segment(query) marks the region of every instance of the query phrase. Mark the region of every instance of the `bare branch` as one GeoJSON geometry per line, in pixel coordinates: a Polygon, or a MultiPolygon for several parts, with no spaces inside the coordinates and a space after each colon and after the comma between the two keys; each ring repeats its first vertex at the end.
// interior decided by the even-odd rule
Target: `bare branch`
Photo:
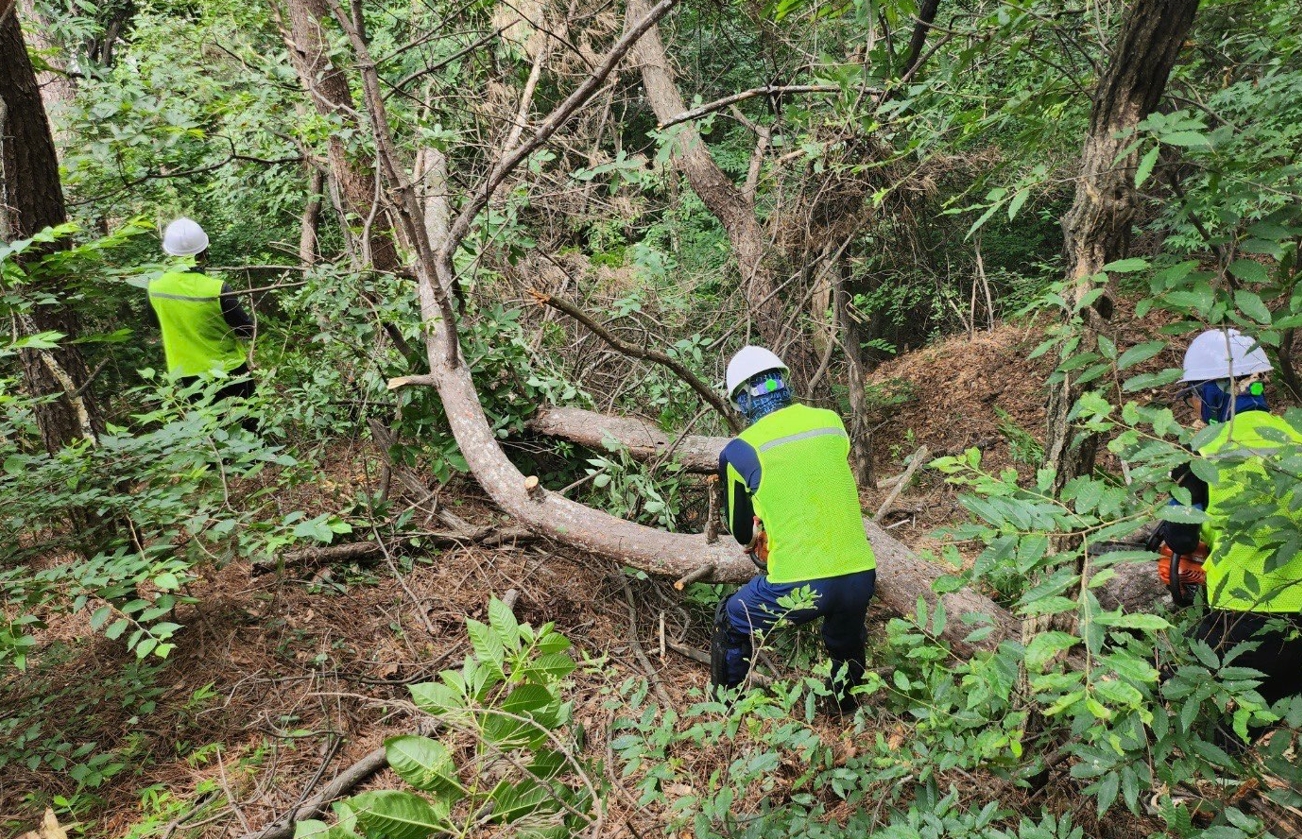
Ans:
{"type": "Polygon", "coordinates": [[[771,85],[748,90],[727,96],[713,102],[688,110],[657,125],[658,130],[663,130],[669,127],[700,118],[739,102],[760,96],[800,93],[840,93],[843,89],[837,85],[771,85]]]}
{"type": "Polygon", "coordinates": [[[733,432],[741,431],[741,426],[734,413],[717,393],[679,361],[659,351],[630,344],[619,339],[575,304],[565,298],[531,289],[527,291],[540,304],[549,306],[573,318],[620,353],[635,358],[651,361],[666,367],[677,375],[722,416],[733,432]]]}

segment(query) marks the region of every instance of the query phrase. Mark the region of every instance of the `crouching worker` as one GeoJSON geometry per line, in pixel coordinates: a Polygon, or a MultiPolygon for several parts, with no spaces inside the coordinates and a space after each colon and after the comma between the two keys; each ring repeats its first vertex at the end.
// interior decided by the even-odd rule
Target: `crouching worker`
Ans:
{"type": "MultiPolygon", "coordinates": [[[[1224,656],[1243,642],[1253,642],[1256,648],[1243,650],[1232,661],[1233,666],[1253,668],[1265,674],[1257,691],[1268,704],[1302,691],[1302,554],[1277,557],[1278,545],[1259,547],[1263,542],[1278,542],[1280,537],[1254,519],[1246,522],[1234,514],[1235,502],[1259,504],[1269,496],[1279,522],[1292,521],[1292,527],[1302,527],[1292,469],[1280,460],[1295,459],[1302,436],[1282,419],[1269,413],[1261,378],[1271,373],[1270,361],[1255,341],[1233,329],[1213,329],[1198,335],[1186,352],[1182,379],[1201,422],[1215,427],[1215,434],[1197,453],[1218,464],[1218,474],[1210,485],[1185,468],[1174,476],[1190,493],[1192,503],[1208,514],[1203,525],[1165,522],[1160,531],[1174,555],[1195,556],[1201,540],[1208,547],[1204,566],[1208,612],[1191,634],[1224,656]]],[[[1221,744],[1240,751],[1244,745],[1222,725],[1221,744]]],[[[1266,729],[1248,729],[1251,738],[1259,737],[1266,729]]]]}
{"type": "Polygon", "coordinates": [[[753,633],[766,633],[781,617],[797,625],[823,617],[822,636],[832,662],[832,689],[843,712],[855,707],[851,689],[860,683],[865,668],[866,612],[875,587],[875,558],[864,532],[856,485],[848,464],[849,437],[836,413],[795,403],[787,383],[788,369],[770,350],[752,346],[743,348],[729,361],[726,378],[729,397],[750,424],[720,454],[719,475],[725,495],[724,511],[731,534],[749,550],[762,572],[718,605],[711,648],[713,688],[734,688],[743,682],[750,667],[753,633]],[[806,586],[813,595],[813,604],[792,612],[777,601],[806,586]]]}

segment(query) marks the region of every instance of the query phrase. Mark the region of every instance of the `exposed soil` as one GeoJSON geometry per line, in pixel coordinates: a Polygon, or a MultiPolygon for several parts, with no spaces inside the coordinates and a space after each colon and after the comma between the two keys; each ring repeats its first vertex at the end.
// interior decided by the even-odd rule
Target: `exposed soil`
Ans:
{"type": "MultiPolygon", "coordinates": [[[[663,582],[627,579],[637,619],[634,637],[621,572],[615,565],[545,543],[487,548],[463,546],[399,560],[310,571],[256,574],[246,561],[232,561],[191,588],[199,604],[179,610],[177,648],[164,664],[147,663],[137,683],[123,676],[135,660],[119,644],[91,632],[84,616],[52,618],[26,673],[0,678],[0,714],[23,713],[43,726],[41,736],[126,754],[130,763],[96,790],[81,790],[69,775],[46,764],[0,767],[0,831],[32,828],[53,797],[79,795],[88,835],[117,837],[153,819],[159,836],[238,836],[268,823],[393,734],[411,732],[415,721],[403,708],[408,686],[458,663],[468,649],[465,618],[485,620],[488,597],[518,590],[517,617],[535,625],[553,621],[591,663],[574,674],[575,719],[587,730],[590,756],[606,760],[613,784],[608,824],[631,824],[644,835],[660,835],[660,811],[689,790],[666,790],[666,801],[649,809],[635,806],[637,774],[623,779],[605,751],[613,715],[605,704],[628,678],[653,678],[680,709],[698,700],[707,680],[706,667],[660,649],[661,620],[666,640],[704,651],[711,604],[689,600],[663,582]],[[640,644],[655,673],[641,665],[633,643],[640,644]],[[168,834],[172,821],[181,817],[186,825],[168,834]],[[146,700],[158,705],[152,713],[139,712],[146,700]]],[[[1024,362],[1039,335],[1031,327],[1002,327],[991,333],[948,340],[881,366],[872,380],[880,386],[903,387],[904,398],[873,438],[879,475],[892,475],[919,444],[944,454],[979,445],[990,466],[1019,465],[1017,445],[1043,437],[1042,382],[1051,362],[1024,362]]],[[[334,453],[321,482],[282,500],[287,509],[330,512],[379,472],[377,456],[364,447],[334,453]]],[[[915,544],[955,514],[952,494],[936,477],[923,474],[896,504],[894,534],[915,544]]],[[[500,522],[500,516],[470,482],[460,478],[440,492],[439,500],[476,525],[500,522]]],[[[841,753],[852,754],[858,734],[827,718],[816,730],[841,753]]],[[[703,780],[728,757],[701,751],[677,756],[703,780]]],[[[362,787],[392,787],[396,779],[385,771],[362,787]]],[[[874,509],[886,491],[869,490],[864,501],[874,509]]],[[[828,794],[832,817],[842,805],[828,794]]]]}

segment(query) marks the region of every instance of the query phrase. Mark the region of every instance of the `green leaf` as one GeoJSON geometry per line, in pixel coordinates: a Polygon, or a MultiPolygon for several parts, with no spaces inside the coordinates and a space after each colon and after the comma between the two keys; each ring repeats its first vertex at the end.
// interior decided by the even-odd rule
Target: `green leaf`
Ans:
{"type": "Polygon", "coordinates": [[[1173,145],[1184,147],[1210,147],[1210,142],[1207,136],[1199,132],[1189,131],[1177,131],[1162,135],[1158,138],[1163,142],[1173,145]]]}
{"type": "Polygon", "coordinates": [[[1245,259],[1238,259],[1229,265],[1229,272],[1238,278],[1246,282],[1257,283],[1265,283],[1269,281],[1269,275],[1265,267],[1256,261],[1245,259]]]}
{"type": "Polygon", "coordinates": [[[488,626],[472,619],[467,619],[467,627],[474,652],[481,662],[489,664],[495,668],[498,674],[504,674],[505,650],[501,638],[488,626]]]}
{"type": "Polygon", "coordinates": [[[437,810],[427,799],[408,792],[396,790],[379,790],[359,794],[348,801],[368,834],[382,835],[390,839],[423,839],[436,831],[449,830],[445,810],[437,810]]]}
{"type": "Polygon", "coordinates": [[[1024,188],[1017,191],[1009,204],[1008,213],[1008,220],[1013,220],[1030,195],[1030,188],[1024,188]]]}
{"type": "Polygon", "coordinates": [[[293,835],[293,839],[352,839],[357,835],[336,825],[332,826],[323,821],[312,819],[297,822],[293,835]]]}
{"type": "Polygon", "coordinates": [[[1244,314],[1261,324],[1269,325],[1272,321],[1272,314],[1259,295],[1251,291],[1240,289],[1234,293],[1235,304],[1244,314]]]}
{"type": "Polygon", "coordinates": [[[1110,772],[1101,780],[1097,793],[1097,812],[1100,817],[1110,808],[1117,798],[1120,784],[1120,778],[1117,772],[1110,772]]]}
{"type": "Polygon", "coordinates": [[[427,737],[412,734],[388,738],[384,743],[388,763],[400,777],[419,790],[436,793],[452,802],[462,797],[464,792],[457,778],[456,769],[450,753],[442,743],[427,737]]]}
{"type": "Polygon", "coordinates": [[[129,626],[129,622],[125,619],[117,619],[105,632],[105,637],[111,640],[117,640],[129,626]]]}
{"type": "Polygon", "coordinates": [[[1101,624],[1115,628],[1122,628],[1139,629],[1151,631],[1158,631],[1170,628],[1170,624],[1163,618],[1155,614],[1137,613],[1114,615],[1104,613],[1095,618],[1101,624]]]}
{"type": "Polygon", "coordinates": [[[507,823],[515,821],[526,815],[538,811],[544,803],[549,801],[550,797],[546,789],[534,780],[525,780],[514,784],[504,781],[499,783],[489,794],[489,799],[494,803],[492,821],[499,823],[507,823]]]}
{"type": "Polygon", "coordinates": [[[517,651],[520,646],[519,624],[512,611],[505,603],[494,597],[489,601],[488,612],[490,625],[510,648],[517,651]]]}
{"type": "Polygon", "coordinates": [[[536,682],[544,684],[559,681],[575,670],[576,666],[572,658],[567,654],[558,652],[544,655],[535,660],[527,667],[526,677],[536,682]]]}
{"type": "Polygon", "coordinates": [[[1155,146],[1141,158],[1136,170],[1135,179],[1135,185],[1136,189],[1140,188],[1150,175],[1158,159],[1160,150],[1160,146],[1155,146]]]}
{"type": "Polygon", "coordinates": [[[170,572],[165,572],[156,576],[153,582],[160,590],[167,591],[175,590],[179,588],[181,583],[177,575],[170,572]]]}
{"type": "Polygon", "coordinates": [[[1123,370],[1154,357],[1165,349],[1166,343],[1162,341],[1148,341],[1130,348],[1121,355],[1117,362],[1117,370],[1123,370]]]}
{"type": "Polygon", "coordinates": [[[1143,258],[1133,257],[1134,258],[1121,259],[1105,265],[1101,270],[1105,273],[1131,273],[1143,270],[1149,267],[1149,262],[1143,258]]]}
{"type": "Polygon", "coordinates": [[[502,711],[519,716],[532,716],[534,712],[545,708],[555,700],[553,694],[544,687],[536,684],[526,684],[518,687],[512,691],[502,703],[502,711]]]}
{"type": "Polygon", "coordinates": [[[1059,631],[1051,631],[1038,634],[1033,638],[1026,648],[1025,661],[1027,669],[1033,671],[1040,671],[1058,653],[1069,649],[1079,643],[1080,639],[1074,635],[1059,631]]]}
{"type": "Polygon", "coordinates": [[[1183,372],[1179,369],[1168,369],[1157,373],[1145,373],[1127,379],[1122,386],[1123,392],[1128,392],[1161,387],[1172,383],[1180,379],[1183,372]]]}

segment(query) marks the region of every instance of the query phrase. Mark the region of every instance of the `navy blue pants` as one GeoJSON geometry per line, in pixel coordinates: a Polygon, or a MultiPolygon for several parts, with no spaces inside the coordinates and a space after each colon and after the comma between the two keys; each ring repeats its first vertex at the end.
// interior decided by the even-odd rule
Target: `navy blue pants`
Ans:
{"type": "Polygon", "coordinates": [[[757,576],[744,585],[726,601],[727,640],[724,687],[733,687],[741,683],[749,670],[752,651],[751,634],[767,632],[781,618],[798,625],[823,617],[822,636],[832,662],[833,677],[845,670],[837,681],[843,696],[861,681],[865,666],[866,612],[875,589],[875,569],[847,575],[790,583],[772,583],[764,576],[757,576]],[[779,599],[802,587],[808,587],[814,596],[813,607],[792,611],[778,604],[779,599]]]}

